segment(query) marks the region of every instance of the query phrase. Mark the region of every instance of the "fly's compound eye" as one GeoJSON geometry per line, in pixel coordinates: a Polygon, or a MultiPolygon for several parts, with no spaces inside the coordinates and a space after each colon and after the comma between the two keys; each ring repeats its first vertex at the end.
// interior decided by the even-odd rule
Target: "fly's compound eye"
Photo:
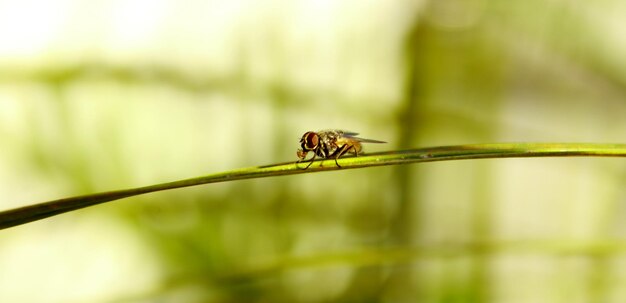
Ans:
{"type": "Polygon", "coordinates": [[[303,137],[302,148],[306,151],[315,150],[317,147],[319,143],[319,137],[316,133],[312,132],[308,132],[303,135],[303,137]]]}

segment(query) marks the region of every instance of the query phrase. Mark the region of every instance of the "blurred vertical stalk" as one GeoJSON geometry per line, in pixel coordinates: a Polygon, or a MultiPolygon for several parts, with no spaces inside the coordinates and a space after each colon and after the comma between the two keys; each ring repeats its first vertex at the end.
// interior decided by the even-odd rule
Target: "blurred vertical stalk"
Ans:
{"type": "MultiPolygon", "coordinates": [[[[400,149],[423,145],[422,140],[432,121],[428,114],[429,108],[433,108],[433,102],[440,100],[462,103],[457,106],[480,106],[482,120],[462,119],[458,121],[458,129],[470,130],[472,138],[489,142],[495,137],[493,125],[498,124],[498,113],[503,76],[502,69],[504,59],[479,20],[465,27],[457,29],[442,29],[428,19],[428,11],[437,9],[438,2],[432,2],[415,21],[405,36],[403,57],[404,67],[403,106],[399,113],[400,128],[398,136],[401,140],[400,149]]],[[[424,183],[418,166],[396,167],[395,177],[398,188],[398,202],[396,215],[392,229],[393,235],[392,244],[404,247],[418,245],[428,236],[422,224],[425,214],[419,194],[424,183]]],[[[492,204],[490,163],[476,163],[472,170],[474,187],[469,191],[472,212],[467,214],[471,241],[479,242],[492,236],[492,204]]],[[[488,269],[489,260],[479,251],[473,251],[471,255],[462,257],[471,260],[465,280],[454,277],[441,279],[437,300],[447,300],[460,293],[471,301],[486,301],[489,292],[488,269]],[[460,286],[457,281],[464,281],[460,286]]],[[[422,298],[433,291],[418,280],[424,276],[420,272],[398,271],[394,277],[394,283],[400,283],[401,287],[415,289],[412,295],[422,298]]]]}
{"type": "MultiPolygon", "coordinates": [[[[404,67],[403,99],[402,108],[399,114],[399,119],[400,124],[398,137],[400,149],[408,149],[412,146],[419,146],[419,134],[417,131],[424,120],[420,116],[420,103],[424,99],[421,95],[425,90],[425,84],[426,80],[420,78],[421,75],[419,69],[420,53],[418,41],[422,40],[422,36],[426,35],[424,27],[420,26],[420,22],[417,20],[408,33],[405,41],[403,57],[404,67]]],[[[413,209],[415,200],[412,194],[415,185],[419,183],[417,179],[417,175],[411,172],[414,167],[406,166],[402,167],[398,166],[396,169],[395,176],[399,191],[399,203],[396,216],[398,220],[394,220],[393,232],[394,240],[397,244],[409,244],[412,238],[412,229],[410,224],[412,218],[415,214],[413,209]]]]}
{"type": "MultiPolygon", "coordinates": [[[[420,145],[419,130],[424,122],[422,118],[420,109],[425,98],[424,93],[426,89],[427,80],[423,78],[425,74],[420,68],[424,66],[421,61],[425,60],[420,42],[424,40],[429,34],[429,29],[422,24],[420,17],[416,15],[414,23],[409,29],[404,40],[402,58],[404,70],[403,95],[402,106],[398,112],[399,130],[399,149],[406,149],[420,145]]],[[[416,187],[420,186],[419,174],[414,173],[420,167],[412,166],[396,166],[394,176],[398,194],[397,199],[398,203],[394,219],[392,220],[390,245],[405,247],[411,246],[419,229],[418,225],[420,216],[418,200],[414,193],[420,191],[416,187]]],[[[410,271],[398,269],[390,276],[390,285],[398,289],[414,289],[414,298],[421,298],[421,287],[416,287],[415,282],[411,278],[415,276],[410,271]]]]}

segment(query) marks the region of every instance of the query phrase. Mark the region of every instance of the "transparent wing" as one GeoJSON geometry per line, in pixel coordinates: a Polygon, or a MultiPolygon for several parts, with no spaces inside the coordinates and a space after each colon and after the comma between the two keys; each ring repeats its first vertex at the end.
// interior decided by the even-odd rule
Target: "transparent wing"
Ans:
{"type": "Polygon", "coordinates": [[[368,139],[356,137],[349,137],[356,140],[360,142],[371,143],[388,143],[385,141],[376,140],[372,139],[368,139]]]}
{"type": "Polygon", "coordinates": [[[359,133],[355,132],[348,131],[344,130],[339,130],[344,136],[349,137],[353,137],[359,135],[359,133]]]}
{"type": "Polygon", "coordinates": [[[357,137],[355,136],[359,134],[355,132],[346,131],[342,131],[344,137],[359,141],[359,142],[372,143],[386,143],[388,142],[377,140],[357,137]]]}

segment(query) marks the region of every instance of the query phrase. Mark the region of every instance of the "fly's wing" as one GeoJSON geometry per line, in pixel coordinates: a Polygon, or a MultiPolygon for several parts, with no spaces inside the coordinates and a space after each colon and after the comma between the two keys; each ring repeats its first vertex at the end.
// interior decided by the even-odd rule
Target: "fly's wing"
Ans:
{"type": "Polygon", "coordinates": [[[343,135],[347,137],[351,137],[353,138],[357,135],[359,135],[359,133],[355,132],[348,131],[344,130],[340,130],[340,131],[343,135]]]}
{"type": "Polygon", "coordinates": [[[355,136],[359,134],[358,133],[346,131],[343,131],[343,136],[360,142],[369,143],[386,143],[388,142],[378,140],[368,139],[357,137],[355,136]]]}
{"type": "Polygon", "coordinates": [[[385,141],[376,140],[372,139],[368,139],[356,137],[350,137],[357,140],[361,142],[368,143],[388,143],[385,141]]]}

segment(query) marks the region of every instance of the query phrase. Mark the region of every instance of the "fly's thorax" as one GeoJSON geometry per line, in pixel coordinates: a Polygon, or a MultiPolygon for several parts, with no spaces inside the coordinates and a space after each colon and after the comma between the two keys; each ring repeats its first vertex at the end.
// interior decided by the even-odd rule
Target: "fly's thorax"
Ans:
{"type": "Polygon", "coordinates": [[[327,158],[334,154],[337,149],[336,143],[335,145],[334,142],[326,142],[322,141],[318,149],[316,149],[316,154],[321,157],[326,158],[327,158]]]}
{"type": "Polygon", "coordinates": [[[320,141],[324,143],[324,145],[328,146],[328,148],[334,148],[338,147],[337,141],[342,137],[336,132],[324,132],[320,134],[320,141]]]}

